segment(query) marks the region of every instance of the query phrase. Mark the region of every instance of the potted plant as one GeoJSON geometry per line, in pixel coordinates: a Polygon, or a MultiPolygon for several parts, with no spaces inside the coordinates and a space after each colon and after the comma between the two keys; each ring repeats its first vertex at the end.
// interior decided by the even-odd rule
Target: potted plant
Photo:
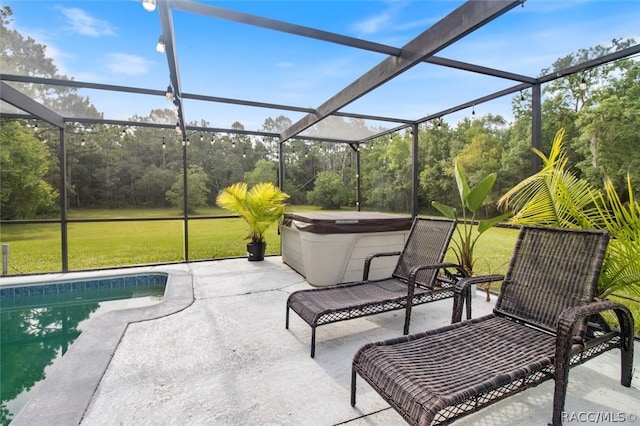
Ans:
{"type": "Polygon", "coordinates": [[[249,190],[247,184],[243,182],[238,182],[221,190],[216,199],[216,204],[220,207],[238,214],[248,224],[248,233],[244,238],[249,241],[247,245],[248,261],[263,261],[266,247],[266,242],[264,238],[265,231],[273,224],[279,222],[284,215],[285,203],[289,196],[271,183],[267,182],[258,183],[249,190]]]}

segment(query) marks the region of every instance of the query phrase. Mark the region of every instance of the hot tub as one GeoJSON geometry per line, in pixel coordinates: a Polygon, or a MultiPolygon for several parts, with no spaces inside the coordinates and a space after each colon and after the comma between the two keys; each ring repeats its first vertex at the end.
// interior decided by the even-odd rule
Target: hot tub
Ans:
{"type": "MultiPolygon", "coordinates": [[[[372,212],[310,212],[308,213],[286,213],[281,228],[281,249],[283,262],[305,277],[310,284],[316,286],[326,286],[361,280],[365,257],[371,253],[403,250],[413,220],[410,216],[372,212]]],[[[378,258],[372,263],[369,278],[374,279],[390,276],[397,262],[397,256],[378,258]]]]}

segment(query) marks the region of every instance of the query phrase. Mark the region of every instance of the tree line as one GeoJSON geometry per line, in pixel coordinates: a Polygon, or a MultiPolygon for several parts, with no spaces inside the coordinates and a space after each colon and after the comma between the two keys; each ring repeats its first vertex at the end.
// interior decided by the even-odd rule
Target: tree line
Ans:
{"type": "MultiPolygon", "coordinates": [[[[183,178],[187,176],[188,210],[195,213],[201,207],[212,206],[219,190],[235,182],[244,181],[251,185],[263,181],[278,183],[279,143],[276,138],[189,131],[185,163],[182,137],[172,130],[138,126],[68,123],[65,138],[67,168],[60,169],[58,131],[39,121],[2,118],[0,122],[1,218],[5,220],[33,218],[58,214],[61,173],[65,173],[69,208],[183,207],[183,178]]],[[[603,175],[610,177],[621,195],[626,193],[626,174],[630,171],[633,188],[640,187],[640,65],[635,58],[627,58],[573,75],[565,76],[543,86],[542,117],[542,151],[548,150],[558,129],[565,128],[570,171],[601,188],[603,175]]],[[[472,183],[492,172],[498,173],[498,179],[487,201],[486,214],[492,214],[499,197],[531,173],[531,95],[525,91],[512,98],[513,123],[498,115],[488,114],[451,123],[442,120],[421,124],[418,129],[419,186],[418,193],[420,212],[429,212],[432,199],[447,204],[455,204],[454,162],[461,164],[472,183]]],[[[283,189],[290,195],[291,204],[315,204],[325,208],[354,207],[356,202],[356,148],[361,156],[361,205],[364,209],[405,212],[411,209],[412,191],[411,135],[408,129],[357,146],[332,142],[287,141],[284,147],[283,189]]],[[[68,79],[45,54],[45,46],[12,29],[12,10],[5,6],[0,12],[0,68],[3,73],[68,79]]],[[[20,89],[56,111],[71,111],[84,117],[100,118],[101,114],[88,98],[79,96],[75,88],[22,85],[20,89]]],[[[615,39],[610,45],[587,48],[558,59],[540,74],[547,74],[634,45],[636,41],[615,39]]],[[[178,118],[172,108],[149,111],[149,116],[131,116],[130,122],[174,123],[178,118]]],[[[362,120],[331,117],[323,125],[356,132],[366,126],[362,120]]],[[[280,132],[292,124],[291,118],[282,116],[266,118],[260,131],[280,132]]],[[[203,119],[186,125],[206,129],[209,123],[203,119]]],[[[232,129],[245,130],[241,122],[234,122],[232,129]]]]}

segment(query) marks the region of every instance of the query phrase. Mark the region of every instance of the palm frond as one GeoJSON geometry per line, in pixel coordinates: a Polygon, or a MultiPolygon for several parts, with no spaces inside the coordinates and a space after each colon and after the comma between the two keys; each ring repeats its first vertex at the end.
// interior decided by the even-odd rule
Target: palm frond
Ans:
{"type": "Polygon", "coordinates": [[[593,199],[593,191],[588,182],[578,178],[569,171],[565,170],[568,161],[562,149],[564,131],[560,130],[556,135],[551,151],[548,157],[536,150],[536,154],[543,160],[543,166],[541,170],[525,179],[511,189],[500,198],[498,206],[503,209],[512,209],[516,212],[510,221],[521,224],[531,224],[575,228],[583,227],[589,220],[593,199]]]}

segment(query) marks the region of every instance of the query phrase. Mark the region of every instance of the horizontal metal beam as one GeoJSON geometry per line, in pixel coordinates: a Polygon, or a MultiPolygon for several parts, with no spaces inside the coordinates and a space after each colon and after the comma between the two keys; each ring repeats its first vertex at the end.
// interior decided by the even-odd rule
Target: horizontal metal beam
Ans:
{"type": "Polygon", "coordinates": [[[446,115],[450,114],[499,98],[531,87],[531,85],[523,83],[493,93],[458,105],[424,117],[417,120],[420,123],[426,122],[436,118],[440,118],[446,115]]]}
{"type": "MultiPolygon", "coordinates": [[[[270,109],[283,110],[315,114],[316,110],[312,108],[299,107],[295,106],[262,102],[212,96],[187,93],[183,93],[182,99],[187,99],[232,104],[244,106],[265,108],[270,109]]],[[[357,118],[369,120],[403,123],[410,122],[410,120],[399,118],[344,112],[337,112],[331,115],[352,118],[357,118]]]]}
{"type": "Polygon", "coordinates": [[[408,43],[402,48],[399,56],[390,56],[317,108],[317,114],[309,114],[281,133],[281,140],[286,140],[296,135],[333,113],[388,81],[485,24],[498,17],[522,2],[522,0],[479,0],[477,1],[468,1],[408,43]]]}
{"type": "Polygon", "coordinates": [[[508,72],[486,67],[434,56],[424,60],[428,63],[452,68],[496,77],[533,84],[536,82],[536,78],[513,73],[508,72]]]}
{"type": "Polygon", "coordinates": [[[121,86],[105,84],[85,82],[81,81],[46,78],[5,74],[0,74],[0,80],[20,82],[32,84],[37,84],[68,87],[81,88],[132,93],[140,94],[165,96],[166,90],[147,89],[125,86],[121,86]]]}
{"type": "Polygon", "coordinates": [[[631,47],[602,56],[564,69],[539,77],[538,81],[541,83],[545,83],[569,75],[589,69],[630,56],[635,54],[640,53],[640,43],[631,47]]]}
{"type": "MultiPolygon", "coordinates": [[[[169,129],[174,132],[175,125],[171,124],[140,122],[121,120],[93,119],[91,118],[69,118],[64,121],[87,124],[98,123],[103,124],[134,127],[141,127],[163,129],[169,129]]],[[[217,128],[197,126],[186,126],[184,131],[190,131],[212,133],[219,133],[236,134],[253,136],[270,137],[279,138],[280,134],[276,132],[257,131],[253,130],[226,128],[217,128]]],[[[301,136],[294,139],[300,140],[304,140],[320,142],[343,143],[354,143],[353,140],[330,138],[326,138],[311,136],[301,136]]],[[[29,116],[24,116],[12,115],[12,118],[32,118],[29,116]]]]}
{"type": "Polygon", "coordinates": [[[204,101],[238,105],[245,106],[272,109],[311,113],[315,111],[314,109],[287,105],[270,103],[237,99],[204,95],[188,93],[183,93],[182,99],[187,99],[204,101]]]}
{"type": "Polygon", "coordinates": [[[100,124],[121,126],[134,127],[158,128],[161,129],[172,129],[175,133],[175,124],[152,123],[148,122],[138,122],[126,120],[105,119],[83,118],[65,118],[65,122],[75,123],[90,124],[100,124]]]}
{"type": "Polygon", "coordinates": [[[52,110],[39,103],[3,81],[0,81],[0,99],[15,107],[51,124],[61,129],[64,129],[64,121],[63,117],[52,110]]]}
{"type": "Polygon", "coordinates": [[[352,118],[356,118],[366,120],[385,121],[397,123],[402,123],[409,124],[414,122],[414,120],[396,118],[388,117],[384,117],[372,115],[354,113],[346,112],[341,112],[337,111],[330,115],[335,116],[352,118]]]}
{"type": "MultiPolygon", "coordinates": [[[[365,143],[378,138],[386,135],[390,135],[397,132],[408,128],[412,126],[402,125],[403,126],[398,126],[392,129],[389,129],[375,134],[361,140],[360,139],[360,143],[365,143]]],[[[417,124],[419,123],[414,123],[417,124]]]]}
{"type": "Polygon", "coordinates": [[[315,39],[334,43],[395,56],[400,55],[400,49],[373,42],[316,29],[312,28],[241,12],[222,8],[207,4],[183,0],[169,0],[169,6],[174,9],[245,24],[315,39]]]}
{"type": "MultiPolygon", "coordinates": [[[[159,96],[165,97],[166,90],[149,89],[87,82],[72,80],[55,79],[5,74],[0,74],[0,80],[20,82],[25,83],[90,89],[159,96]]],[[[187,99],[228,104],[232,104],[251,107],[309,113],[314,113],[315,109],[311,108],[238,99],[212,96],[188,93],[182,93],[181,99],[187,99]]],[[[345,112],[338,112],[332,115],[344,117],[356,118],[379,121],[386,121],[400,123],[410,123],[413,121],[395,117],[387,117],[345,112]]]]}
{"type": "MultiPolygon", "coordinates": [[[[258,131],[242,129],[220,128],[214,128],[195,126],[188,126],[186,130],[203,132],[237,134],[245,135],[267,137],[279,138],[280,134],[275,132],[258,131]]],[[[305,141],[325,142],[336,143],[345,143],[349,144],[353,143],[357,143],[357,141],[332,138],[326,138],[311,136],[299,136],[294,139],[305,141]]]]}
{"type": "MultiPolygon", "coordinates": [[[[455,106],[421,118],[415,121],[415,124],[419,124],[430,121],[434,119],[441,118],[446,115],[450,114],[499,98],[531,87],[530,84],[523,83],[493,93],[455,106]]],[[[361,140],[362,143],[390,134],[408,127],[406,126],[399,126],[399,127],[381,132],[361,140]]]]}

